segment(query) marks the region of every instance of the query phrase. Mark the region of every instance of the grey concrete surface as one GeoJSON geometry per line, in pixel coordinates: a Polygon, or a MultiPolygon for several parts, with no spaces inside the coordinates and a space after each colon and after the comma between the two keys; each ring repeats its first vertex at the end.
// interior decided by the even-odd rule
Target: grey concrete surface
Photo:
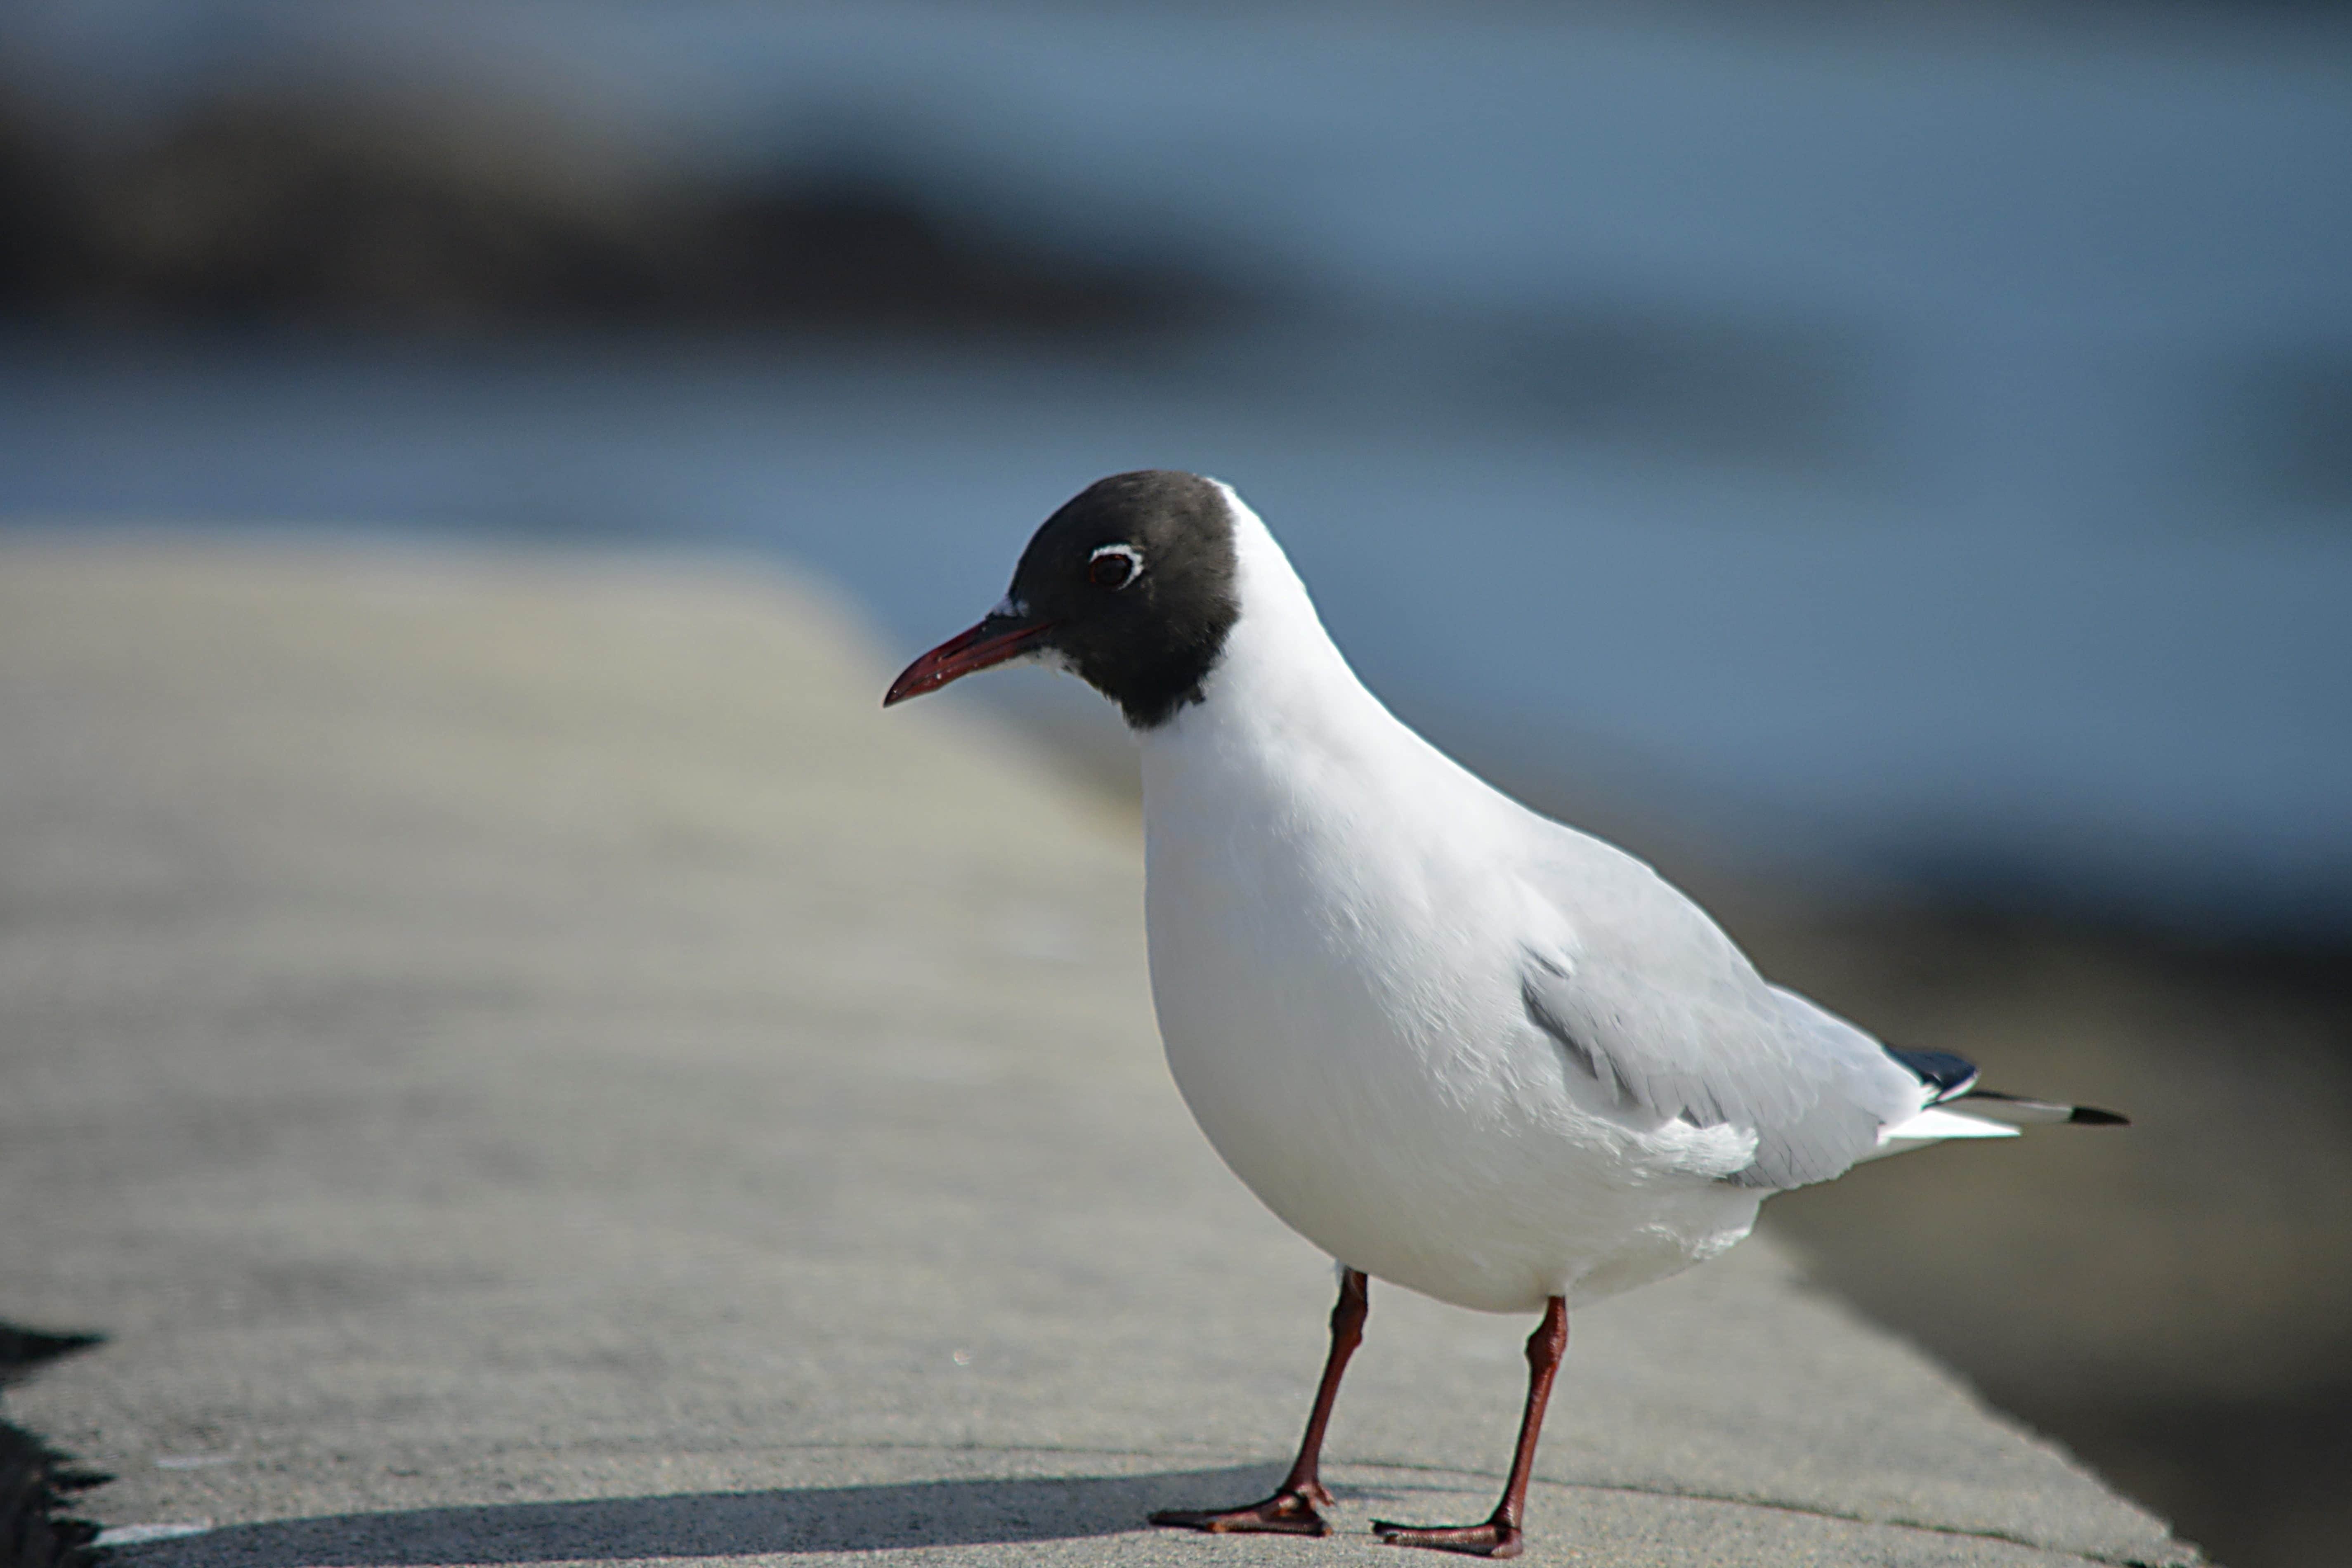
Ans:
{"type": "MultiPolygon", "coordinates": [[[[210,1531],[127,1550],[142,1568],[584,1562],[898,1552],[929,1562],[1398,1563],[1362,1531],[1370,1513],[1468,1518],[1488,1507],[1517,1415],[1525,1321],[1468,1314],[1381,1288],[1331,1436],[1344,1533],[1327,1542],[1210,1538],[1140,1528],[1150,1507],[1235,1500],[1268,1484],[1290,1449],[1321,1354],[1328,1268],[1225,1174],[1190,1122],[1160,1063],[1144,978],[1136,825],[976,722],[952,698],[880,714],[881,663],[848,618],[804,588],[741,564],[20,539],[0,552],[0,1318],[113,1336],[8,1395],[7,1413],[120,1478],[87,1500],[109,1527],[208,1520],[210,1531]]],[[[1749,1243],[1719,1265],[1580,1315],[1532,1500],[1533,1561],[1624,1564],[2189,1563],[2164,1526],[1749,1243]]]]}

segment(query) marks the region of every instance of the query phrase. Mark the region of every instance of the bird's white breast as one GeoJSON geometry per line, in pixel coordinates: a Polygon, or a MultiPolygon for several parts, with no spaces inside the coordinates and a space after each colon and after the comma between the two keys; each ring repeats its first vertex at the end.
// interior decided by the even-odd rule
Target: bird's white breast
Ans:
{"type": "Polygon", "coordinates": [[[1264,527],[1236,501],[1242,614],[1202,701],[1144,739],[1150,946],[1154,998],[1171,1070],[1189,1105],[1223,1159],[1282,1219],[1344,1263],[1449,1301],[1498,1311],[1535,1308],[1552,1293],[1589,1300],[1670,1274],[1737,1241],[1753,1221],[1759,1194],[1712,1179],[1745,1161],[1730,1130],[1630,1123],[1527,1017],[1517,976],[1530,911],[1508,866],[1523,814],[1391,719],[1349,673],[1264,527]]]}

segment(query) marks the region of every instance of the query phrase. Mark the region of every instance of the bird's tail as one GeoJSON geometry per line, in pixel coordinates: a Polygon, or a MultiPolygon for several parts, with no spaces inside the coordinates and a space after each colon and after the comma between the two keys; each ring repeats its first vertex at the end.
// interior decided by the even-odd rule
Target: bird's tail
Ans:
{"type": "Polygon", "coordinates": [[[1921,1080],[1922,1108],[1914,1117],[1882,1127],[1877,1147],[1864,1158],[1876,1158],[1952,1139],[2014,1136],[2025,1126],[2047,1124],[2129,1125],[2126,1116],[2103,1109],[2042,1100],[1978,1088],[1976,1066],[1951,1053],[1888,1049],[1888,1053],[1921,1080]]]}
{"type": "Polygon", "coordinates": [[[2017,1126],[2062,1123],[2126,1126],[2130,1124],[2126,1116],[2096,1107],[2045,1101],[1996,1091],[1973,1088],[1943,1104],[1965,1107],[1968,1114],[2017,1126]]]}

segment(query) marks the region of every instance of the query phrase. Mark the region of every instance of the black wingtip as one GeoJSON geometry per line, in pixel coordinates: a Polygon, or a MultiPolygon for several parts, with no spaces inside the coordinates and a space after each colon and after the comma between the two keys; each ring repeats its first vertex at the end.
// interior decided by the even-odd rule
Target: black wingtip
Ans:
{"type": "Polygon", "coordinates": [[[1906,1049],[1885,1046],[1885,1052],[1936,1091],[1936,1102],[1958,1097],[1975,1083],[1979,1070],[1974,1063],[1950,1052],[1906,1049]]]}
{"type": "Polygon", "coordinates": [[[2067,1121],[2073,1124],[2113,1126],[2131,1126],[2129,1119],[2124,1115],[2095,1107],[2082,1106],[2074,1109],[2067,1121]]]}

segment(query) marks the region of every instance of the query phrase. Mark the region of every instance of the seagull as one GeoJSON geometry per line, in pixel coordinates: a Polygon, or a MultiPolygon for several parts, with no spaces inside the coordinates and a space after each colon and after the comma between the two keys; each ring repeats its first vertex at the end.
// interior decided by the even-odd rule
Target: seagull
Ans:
{"type": "Polygon", "coordinates": [[[1372,1278],[1473,1310],[1538,1314],[1518,1439],[1498,1506],[1475,1524],[1373,1523],[1386,1542],[1506,1559],[1524,1549],[1523,1510],[1541,1424],[1568,1341],[1569,1310],[1664,1279],[1723,1253],[1749,1233],[1766,1196],[1837,1177],[1858,1163],[1947,1140],[2010,1136],[2035,1122],[2122,1123],[2116,1114],[1979,1089],[1975,1066],[1948,1052],[1896,1049],[1796,993],[1770,984],[1697,904],[1627,852],[1525,808],[1455,763],[1392,715],[1352,672],[1265,523],[1223,482],[1174,470],[1116,474],[1081,491],[1036,529],[1003,599],[975,626],[914,660],[887,690],[886,708],[1012,660],[1045,660],[1076,674],[1118,706],[1140,744],[1150,989],[1171,1071],[1198,1124],[1226,1163],[1276,1215],[1337,1262],[1339,1282],[1326,1363],[1296,1463],[1271,1497],[1236,1508],[1155,1512],[1151,1523],[1217,1532],[1329,1533],[1319,1454],[1342,1374],[1363,1333],[1372,1278]]]}

